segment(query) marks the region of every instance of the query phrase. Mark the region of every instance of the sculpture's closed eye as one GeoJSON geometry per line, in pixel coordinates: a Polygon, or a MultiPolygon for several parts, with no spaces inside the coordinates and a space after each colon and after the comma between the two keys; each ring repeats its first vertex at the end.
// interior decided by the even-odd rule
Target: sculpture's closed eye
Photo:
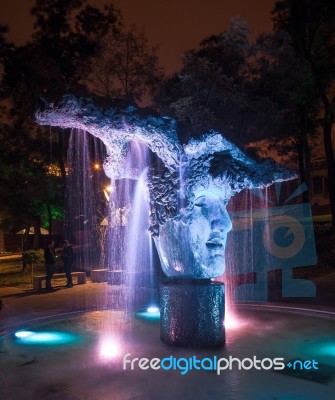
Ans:
{"type": "Polygon", "coordinates": [[[200,196],[194,201],[194,205],[200,207],[204,206],[206,203],[206,196],[202,195],[204,196],[200,196]]]}

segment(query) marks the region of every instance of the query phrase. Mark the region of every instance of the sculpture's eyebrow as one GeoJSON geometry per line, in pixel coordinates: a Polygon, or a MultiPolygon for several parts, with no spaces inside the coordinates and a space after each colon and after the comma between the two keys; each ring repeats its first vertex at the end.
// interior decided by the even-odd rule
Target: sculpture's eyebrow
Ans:
{"type": "Polygon", "coordinates": [[[197,197],[194,202],[194,205],[197,206],[201,207],[201,206],[205,205],[206,201],[206,196],[204,195],[197,197]]]}

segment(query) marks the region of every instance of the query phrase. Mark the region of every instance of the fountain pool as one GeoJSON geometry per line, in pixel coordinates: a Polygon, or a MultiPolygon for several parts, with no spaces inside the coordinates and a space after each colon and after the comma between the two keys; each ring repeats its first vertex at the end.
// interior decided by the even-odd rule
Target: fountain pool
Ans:
{"type": "MultiPolygon", "coordinates": [[[[9,329],[0,342],[0,395],[2,399],[80,399],[118,400],[197,399],[260,400],[264,399],[288,400],[299,399],[308,400],[333,398],[335,391],[335,319],[321,314],[305,315],[299,310],[292,314],[277,308],[242,306],[239,310],[237,323],[226,327],[226,346],[215,349],[196,349],[167,346],[159,340],[159,318],[156,310],[152,309],[147,313],[129,314],[122,311],[103,310],[64,314],[55,317],[32,321],[9,329]],[[239,369],[237,361],[233,361],[231,370],[226,361],[219,362],[223,368],[219,375],[213,370],[186,370],[187,361],[194,356],[204,361],[204,368],[210,368],[210,359],[246,358],[263,360],[262,365],[267,368],[275,358],[284,358],[285,368],[280,370],[269,369],[239,369]],[[168,368],[170,361],[165,361],[165,369],[140,369],[137,361],[132,371],[130,361],[126,365],[127,369],[123,370],[123,360],[126,353],[128,361],[134,358],[177,359],[176,369],[168,368]],[[318,369],[312,368],[302,370],[295,360],[317,362],[318,369]],[[295,369],[289,367],[288,362],[295,363],[295,369]]],[[[252,362],[244,360],[243,367],[249,368],[252,362]]]]}

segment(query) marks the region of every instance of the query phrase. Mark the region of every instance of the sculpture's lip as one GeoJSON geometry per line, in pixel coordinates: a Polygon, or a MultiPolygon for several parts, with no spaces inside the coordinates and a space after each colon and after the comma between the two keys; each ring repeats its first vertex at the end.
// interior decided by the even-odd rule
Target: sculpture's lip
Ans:
{"type": "Polygon", "coordinates": [[[209,240],[206,242],[206,246],[209,247],[213,248],[214,247],[223,247],[224,245],[224,239],[223,237],[218,235],[219,236],[210,236],[209,240]]]}

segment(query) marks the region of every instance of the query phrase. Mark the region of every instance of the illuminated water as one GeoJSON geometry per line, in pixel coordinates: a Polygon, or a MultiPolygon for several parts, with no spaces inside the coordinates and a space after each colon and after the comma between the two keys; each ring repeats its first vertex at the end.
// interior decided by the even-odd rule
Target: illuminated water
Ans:
{"type": "MultiPolygon", "coordinates": [[[[126,159],[125,169],[127,176],[137,177],[137,179],[123,179],[111,182],[112,189],[109,195],[109,231],[105,244],[105,248],[108,253],[108,268],[114,271],[123,271],[123,277],[126,303],[126,307],[129,311],[134,308],[138,308],[136,304],[136,291],[139,286],[148,288],[154,286],[154,275],[158,273],[154,270],[152,240],[148,230],[149,226],[149,194],[147,186],[147,175],[149,160],[149,155],[148,148],[136,142],[132,142],[128,153],[126,159]]],[[[149,301],[157,303],[156,295],[152,297],[149,301]]]]}
{"type": "Polygon", "coordinates": [[[126,231],[125,260],[126,282],[128,289],[128,309],[132,309],[134,305],[134,293],[139,282],[142,286],[150,287],[154,272],[153,267],[152,244],[152,240],[148,230],[149,226],[149,214],[148,193],[146,181],[147,169],[144,169],[136,183],[132,201],[132,209],[129,218],[129,222],[126,231]]]}
{"type": "MultiPolygon", "coordinates": [[[[228,370],[218,376],[212,371],[192,371],[183,376],[177,371],[122,371],[121,357],[127,352],[139,357],[163,357],[172,354],[177,357],[188,357],[194,354],[192,350],[169,348],[160,342],[156,311],[148,310],[130,319],[129,306],[126,312],[96,312],[68,318],[42,326],[29,326],[29,332],[18,332],[19,337],[7,336],[3,341],[1,389],[5,390],[2,397],[20,399],[28,393],[34,398],[91,399],[127,399],[131,400],[158,399],[288,399],[328,399],[334,391],[334,375],[333,342],[334,322],[315,318],[249,311],[237,319],[229,311],[227,321],[227,342],[225,348],[215,351],[196,351],[199,356],[266,358],[284,357],[288,361],[298,359],[318,361],[323,369],[294,374],[290,371],[228,370]]],[[[135,143],[130,144],[131,150],[126,154],[123,147],[133,141],[143,143],[164,162],[165,172],[151,178],[151,190],[161,201],[152,201],[155,219],[151,220],[153,233],[178,221],[178,234],[175,239],[169,234],[161,247],[162,254],[169,249],[172,260],[175,252],[192,257],[207,267],[206,278],[218,276],[216,262],[210,263],[211,257],[202,261],[203,250],[210,256],[214,249],[222,259],[225,239],[221,232],[207,237],[206,224],[210,233],[219,227],[228,227],[225,207],[228,200],[245,188],[261,188],[273,182],[293,178],[294,174],[266,162],[253,162],[220,135],[213,132],[182,147],[178,140],[173,122],[151,116],[144,119],[127,111],[111,121],[111,113],[103,113],[72,99],[64,109],[53,109],[39,115],[37,119],[40,123],[65,127],[74,126],[86,129],[105,143],[109,157],[104,164],[107,175],[113,180],[114,193],[109,196],[107,244],[107,265],[110,269],[126,271],[127,283],[126,302],[132,304],[132,297],[136,292],[136,284],[147,272],[143,269],[152,266],[151,240],[147,238],[147,204],[144,198],[146,160],[142,159],[135,143]],[[197,241],[192,241],[185,233],[191,225],[196,225],[197,241]],[[184,243],[194,242],[194,248],[185,249],[184,243]],[[193,213],[186,212],[185,207],[189,202],[193,213]],[[206,205],[205,211],[193,211],[206,205]],[[138,178],[137,184],[129,179],[138,178]],[[125,181],[116,183],[121,177],[125,181]]],[[[267,273],[274,268],[268,253],[263,257],[266,241],[255,238],[253,220],[248,213],[244,216],[249,224],[242,235],[240,231],[230,233],[236,248],[228,245],[227,273],[244,275],[253,274],[256,280],[247,282],[244,301],[268,301],[267,273]],[[258,255],[257,263],[251,262],[258,255]]],[[[194,267],[195,263],[178,263],[168,276],[204,278],[194,267]],[[195,269],[184,273],[181,267],[195,269]]],[[[88,163],[84,158],[81,168],[88,182],[81,184],[85,190],[90,179],[88,163]]],[[[228,283],[227,305],[233,297],[241,299],[232,292],[239,282],[228,283]]],[[[94,192],[83,192],[82,197],[90,201],[94,196],[94,192]]],[[[289,267],[291,260],[286,260],[287,264],[274,265],[278,269],[289,267]]],[[[266,210],[261,221],[271,218],[266,210]]],[[[292,265],[313,265],[300,258],[304,263],[292,265]]],[[[172,331],[178,320],[171,322],[172,331]]],[[[85,207],[79,217],[87,214],[85,207]]],[[[92,219],[86,219],[83,223],[88,224],[92,219]]],[[[189,309],[182,318],[187,318],[189,309]]]]}
{"type": "Polygon", "coordinates": [[[99,260],[99,255],[97,249],[102,246],[99,242],[99,231],[101,218],[105,211],[105,204],[101,195],[103,187],[103,183],[106,179],[102,171],[102,161],[106,155],[101,141],[93,137],[84,131],[73,129],[70,136],[67,158],[67,168],[65,214],[65,236],[72,244],[79,245],[76,249],[76,269],[89,271],[92,265],[96,265],[99,260]]]}
{"type": "Polygon", "coordinates": [[[83,399],[116,400],[199,399],[257,400],[268,399],[285,400],[292,399],[315,400],[332,399],[335,392],[335,320],[311,316],[247,309],[240,311],[241,323],[234,328],[227,329],[227,341],[224,347],[216,350],[182,349],[163,345],[159,339],[159,322],[154,312],[134,315],[130,320],[122,311],[99,311],[74,314],[37,324],[26,324],[15,331],[27,330],[34,333],[18,338],[12,333],[2,337],[0,344],[0,394],[2,399],[83,399]],[[195,355],[199,359],[216,356],[222,358],[237,357],[241,359],[255,356],[259,359],[281,357],[287,362],[295,360],[314,360],[318,362],[319,370],[293,371],[287,367],[280,371],[254,369],[243,371],[237,369],[223,370],[219,376],[214,371],[194,370],[182,375],[180,370],[141,370],[137,367],[133,370],[122,370],[122,357],[128,353],[138,358],[191,357],[195,355]]]}

